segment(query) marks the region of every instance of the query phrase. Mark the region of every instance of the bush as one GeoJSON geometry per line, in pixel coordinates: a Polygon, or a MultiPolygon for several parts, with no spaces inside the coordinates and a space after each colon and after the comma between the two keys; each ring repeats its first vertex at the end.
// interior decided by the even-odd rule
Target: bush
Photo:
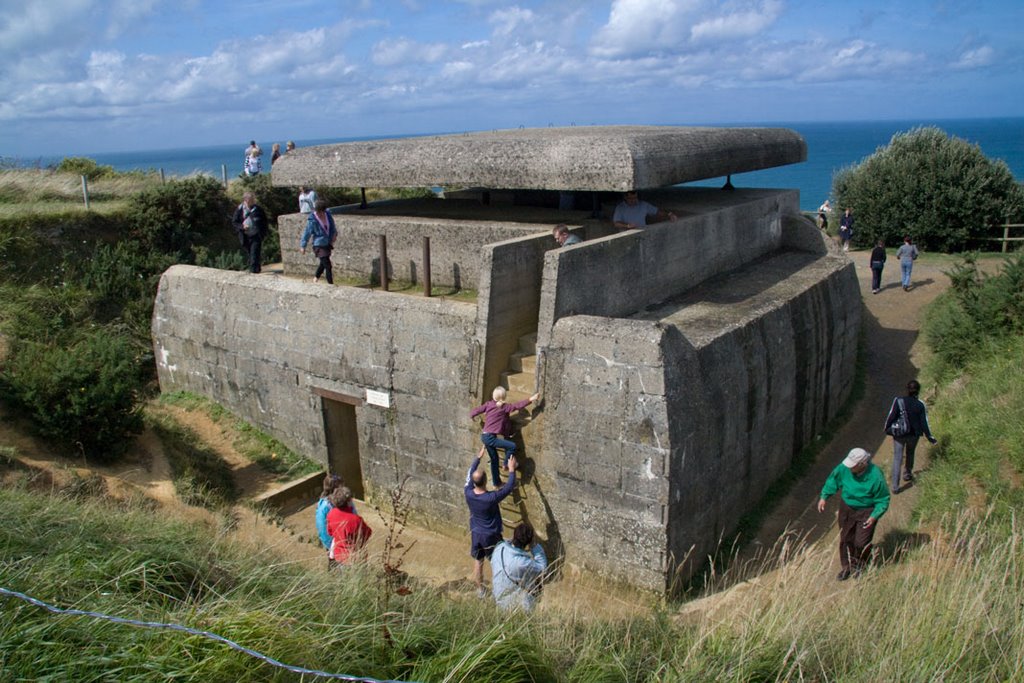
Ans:
{"type": "Polygon", "coordinates": [[[975,255],[968,255],[950,271],[951,288],[938,299],[929,310],[924,324],[924,334],[936,357],[936,374],[941,376],[950,371],[958,370],[982,353],[987,343],[1024,332],[1024,254],[1019,254],[1007,260],[998,274],[986,277],[978,270],[975,255]]]}
{"type": "Polygon", "coordinates": [[[131,236],[139,241],[144,249],[173,254],[179,262],[192,263],[195,245],[205,242],[214,242],[226,245],[233,236],[231,217],[234,207],[223,191],[219,182],[210,176],[199,175],[173,181],[144,190],[136,196],[129,217],[131,236]]]}
{"type": "Polygon", "coordinates": [[[140,372],[138,359],[128,339],[111,334],[106,327],[81,334],[77,342],[69,345],[24,341],[15,342],[0,374],[0,385],[19,409],[26,413],[39,433],[63,446],[76,448],[93,461],[113,462],[126,451],[131,436],[141,431],[142,422],[137,395],[140,372]]]}
{"type": "Polygon", "coordinates": [[[55,170],[61,173],[68,173],[86,177],[89,180],[96,180],[102,178],[108,178],[116,176],[117,172],[112,166],[106,165],[98,165],[96,161],[90,158],[84,157],[65,157],[57,166],[55,170]]]}
{"type": "Polygon", "coordinates": [[[947,252],[964,250],[971,241],[987,237],[1001,237],[1002,231],[996,226],[1020,216],[1024,210],[1024,193],[1003,161],[987,159],[978,146],[957,138],[948,137],[941,129],[929,127],[895,135],[887,147],[881,148],[856,166],[844,169],[835,176],[833,191],[839,211],[852,206],[856,220],[854,242],[858,245],[870,245],[880,239],[897,244],[904,235],[911,234],[922,248],[947,252]]]}

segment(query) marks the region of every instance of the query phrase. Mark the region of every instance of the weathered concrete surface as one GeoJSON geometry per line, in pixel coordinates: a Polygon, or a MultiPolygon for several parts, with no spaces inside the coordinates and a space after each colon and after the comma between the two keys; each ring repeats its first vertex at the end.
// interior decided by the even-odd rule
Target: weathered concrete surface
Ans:
{"type": "Polygon", "coordinates": [[[693,570],[786,469],[794,456],[837,412],[852,388],[860,317],[858,290],[852,265],[843,256],[818,256],[805,252],[782,251],[731,273],[708,280],[674,301],[625,321],[574,315],[557,321],[546,354],[543,382],[547,392],[544,438],[555,491],[548,497],[570,561],[658,591],[693,570]]]}
{"type": "Polygon", "coordinates": [[[657,207],[674,211],[680,217],[676,221],[655,224],[644,229],[622,232],[569,248],[549,252],[546,258],[538,328],[538,344],[545,347],[553,324],[563,316],[580,314],[614,317],[630,315],[687,289],[716,274],[737,268],[779,248],[782,243],[782,216],[798,213],[798,193],[794,191],[745,189],[729,192],[706,188],[682,188],[650,194],[650,199],[657,207]]]}
{"type": "MultiPolygon", "coordinates": [[[[529,235],[545,234],[553,248],[550,230],[560,222],[574,226],[593,226],[600,222],[582,211],[560,211],[535,207],[484,206],[472,201],[444,199],[421,199],[368,205],[367,210],[352,206],[331,210],[339,233],[332,259],[335,275],[339,277],[361,278],[379,274],[379,234],[387,237],[389,277],[412,282],[421,282],[423,277],[423,237],[430,239],[432,281],[433,285],[477,289],[481,288],[480,276],[485,246],[529,235]]],[[[308,277],[316,270],[317,260],[309,248],[304,256],[297,249],[308,218],[299,213],[278,218],[285,274],[308,277]]]]}
{"type": "Polygon", "coordinates": [[[186,390],[209,397],[304,455],[328,463],[328,452],[319,389],[362,399],[370,389],[390,396],[390,409],[360,402],[355,411],[362,474],[372,495],[410,475],[409,493],[422,499],[432,518],[461,525],[465,516],[461,495],[465,463],[475,438],[466,410],[467,389],[475,360],[472,341],[475,330],[475,305],[341,287],[329,287],[284,278],[175,265],[162,276],[154,308],[153,338],[162,391],[186,390]]]}
{"type": "Polygon", "coordinates": [[[273,181],[276,186],[321,185],[341,187],[418,187],[431,186],[563,190],[624,191],[631,188],[654,188],[806,161],[806,142],[795,131],[779,128],[719,128],[648,126],[594,126],[588,127],[525,129],[354,142],[301,148],[282,156],[274,165],[273,181]]]}

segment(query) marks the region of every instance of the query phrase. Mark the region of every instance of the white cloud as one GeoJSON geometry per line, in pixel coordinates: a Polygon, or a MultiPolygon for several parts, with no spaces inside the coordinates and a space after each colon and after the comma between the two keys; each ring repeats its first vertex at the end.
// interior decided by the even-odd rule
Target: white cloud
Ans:
{"type": "Polygon", "coordinates": [[[373,48],[371,55],[372,62],[379,66],[393,66],[413,62],[420,62],[433,63],[443,59],[448,49],[446,45],[439,43],[424,44],[404,38],[400,38],[392,40],[380,41],[373,48]]]}
{"type": "Polygon", "coordinates": [[[764,0],[747,9],[709,18],[695,24],[691,30],[691,36],[694,41],[707,40],[716,40],[748,37],[758,35],[768,27],[775,22],[782,10],[782,3],[777,0],[764,0]]]}
{"type": "Polygon", "coordinates": [[[993,63],[995,56],[995,52],[990,45],[983,46],[966,50],[959,55],[955,62],[951,65],[953,69],[962,70],[973,69],[987,66],[993,63]]]}
{"type": "Polygon", "coordinates": [[[494,33],[498,36],[505,36],[512,35],[524,25],[528,26],[532,24],[535,18],[534,13],[528,9],[523,9],[517,6],[514,6],[510,8],[498,10],[494,12],[490,15],[489,21],[494,27],[494,33]]]}

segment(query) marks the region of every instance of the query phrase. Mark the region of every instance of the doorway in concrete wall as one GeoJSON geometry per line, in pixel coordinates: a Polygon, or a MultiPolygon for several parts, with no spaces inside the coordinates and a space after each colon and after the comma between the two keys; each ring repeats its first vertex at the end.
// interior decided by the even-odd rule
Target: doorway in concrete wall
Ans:
{"type": "Polygon", "coordinates": [[[345,484],[352,490],[354,497],[360,500],[364,500],[364,489],[359,450],[356,411],[357,406],[362,405],[362,399],[338,394],[331,392],[318,392],[321,397],[329,471],[341,476],[345,484]]]}

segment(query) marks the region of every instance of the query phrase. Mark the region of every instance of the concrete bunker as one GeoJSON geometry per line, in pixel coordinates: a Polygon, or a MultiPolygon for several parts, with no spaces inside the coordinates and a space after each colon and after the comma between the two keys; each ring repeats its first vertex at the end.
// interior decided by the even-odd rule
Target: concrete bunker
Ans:
{"type": "Polygon", "coordinates": [[[244,274],[176,265],[162,276],[152,329],[162,388],[204,394],[359,485],[373,499],[406,477],[422,522],[462,532],[466,513],[461,491],[467,463],[480,441],[467,413],[501,382],[514,398],[540,390],[544,398],[523,432],[524,483],[507,502],[506,522],[528,517],[552,551],[569,563],[642,587],[661,591],[697,566],[841,406],[852,388],[860,318],[859,293],[852,264],[799,211],[796,190],[677,188],[678,183],[804,161],[807,147],[796,133],[782,129],[732,129],[620,126],[512,131],[338,144],[294,150],[274,164],[274,185],[471,188],[440,199],[406,200],[335,209],[339,234],[334,272],[365,277],[383,266],[399,277],[415,280],[422,271],[422,237],[430,237],[433,282],[476,290],[476,302],[306,282],[313,266],[293,249],[305,222],[301,215],[279,217],[285,276],[244,274]],[[635,187],[654,205],[674,210],[678,220],[615,233],[609,219],[619,192],[635,187]],[[581,244],[557,249],[550,228],[564,222],[587,239],[581,244]],[[375,263],[378,234],[388,236],[388,264],[375,263]]]}

